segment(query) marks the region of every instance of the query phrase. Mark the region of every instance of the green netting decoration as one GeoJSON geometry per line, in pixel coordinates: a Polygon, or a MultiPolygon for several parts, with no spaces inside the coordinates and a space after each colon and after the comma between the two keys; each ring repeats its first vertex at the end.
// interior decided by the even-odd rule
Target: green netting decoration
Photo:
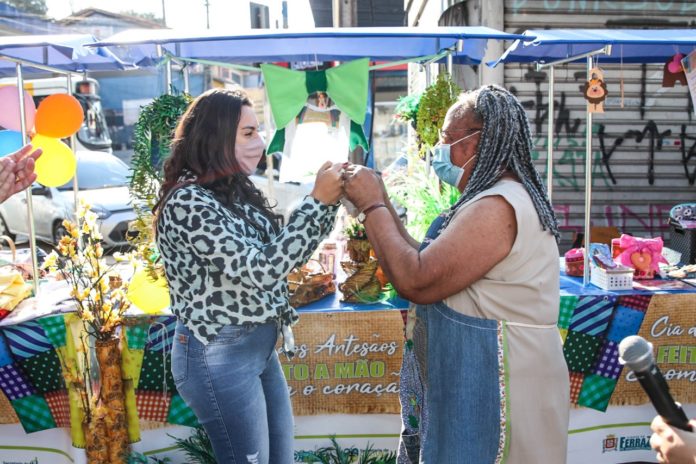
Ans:
{"type": "Polygon", "coordinates": [[[440,73],[435,83],[428,87],[419,100],[416,121],[416,131],[419,138],[421,155],[437,143],[439,136],[438,132],[441,128],[443,123],[448,109],[457,100],[458,96],[461,92],[461,88],[451,80],[450,74],[440,73]]]}

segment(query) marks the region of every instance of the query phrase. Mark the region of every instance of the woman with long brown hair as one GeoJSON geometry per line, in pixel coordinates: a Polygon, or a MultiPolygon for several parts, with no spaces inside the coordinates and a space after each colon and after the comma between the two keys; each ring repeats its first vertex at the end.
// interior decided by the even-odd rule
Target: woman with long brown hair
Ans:
{"type": "Polygon", "coordinates": [[[164,166],[165,175],[156,207],[156,241],[162,257],[170,290],[172,312],[178,317],[172,356],[172,373],[178,390],[210,437],[217,462],[223,463],[258,463],[289,464],[293,462],[293,420],[288,390],[275,349],[278,336],[282,332],[286,351],[292,351],[290,326],[299,317],[288,302],[287,276],[294,267],[307,261],[320,242],[332,230],[337,208],[335,204],[341,196],[341,165],[324,164],[318,173],[313,191],[292,214],[284,228],[277,227],[267,200],[248,178],[263,155],[264,147],[251,101],[240,90],[211,90],[201,95],[191,104],[177,126],[171,154],[164,166]]]}

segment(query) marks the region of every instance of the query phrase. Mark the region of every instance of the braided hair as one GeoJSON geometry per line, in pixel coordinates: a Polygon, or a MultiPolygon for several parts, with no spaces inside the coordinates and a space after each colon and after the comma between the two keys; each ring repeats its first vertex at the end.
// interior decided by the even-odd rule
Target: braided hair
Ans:
{"type": "Polygon", "coordinates": [[[450,209],[443,224],[443,228],[447,226],[459,208],[480,193],[494,186],[509,168],[515,173],[529,194],[539,217],[543,230],[549,230],[558,241],[560,237],[557,220],[540,176],[532,162],[531,153],[533,146],[530,127],[525,110],[515,96],[501,86],[489,85],[472,92],[464,93],[450,110],[450,116],[455,120],[460,118],[469,111],[473,111],[473,116],[479,122],[483,123],[472,174],[460,198],[450,209]]]}

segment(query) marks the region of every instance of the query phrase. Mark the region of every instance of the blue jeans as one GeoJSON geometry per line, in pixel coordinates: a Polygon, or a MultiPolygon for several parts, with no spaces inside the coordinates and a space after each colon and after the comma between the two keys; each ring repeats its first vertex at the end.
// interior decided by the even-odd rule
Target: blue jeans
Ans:
{"type": "Polygon", "coordinates": [[[217,462],[221,464],[289,464],[293,464],[293,418],[288,389],[275,348],[278,332],[278,325],[274,323],[251,326],[228,326],[222,329],[216,338],[207,345],[202,344],[182,323],[178,321],[172,352],[172,374],[179,393],[194,413],[210,438],[217,462]]]}

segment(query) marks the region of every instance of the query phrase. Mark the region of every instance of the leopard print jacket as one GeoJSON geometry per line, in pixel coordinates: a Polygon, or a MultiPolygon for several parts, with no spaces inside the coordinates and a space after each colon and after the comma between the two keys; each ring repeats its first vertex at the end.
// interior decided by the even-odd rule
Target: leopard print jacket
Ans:
{"type": "Polygon", "coordinates": [[[291,215],[286,226],[278,232],[274,230],[269,220],[251,205],[243,205],[246,214],[264,227],[270,240],[265,241],[261,233],[214,198],[212,192],[196,184],[190,184],[176,190],[162,207],[157,225],[157,245],[163,260],[171,298],[171,310],[192,332],[204,344],[210,343],[224,326],[258,324],[280,319],[286,324],[293,324],[299,317],[288,301],[287,276],[294,267],[305,263],[334,226],[337,206],[327,206],[308,196],[291,215]]]}

